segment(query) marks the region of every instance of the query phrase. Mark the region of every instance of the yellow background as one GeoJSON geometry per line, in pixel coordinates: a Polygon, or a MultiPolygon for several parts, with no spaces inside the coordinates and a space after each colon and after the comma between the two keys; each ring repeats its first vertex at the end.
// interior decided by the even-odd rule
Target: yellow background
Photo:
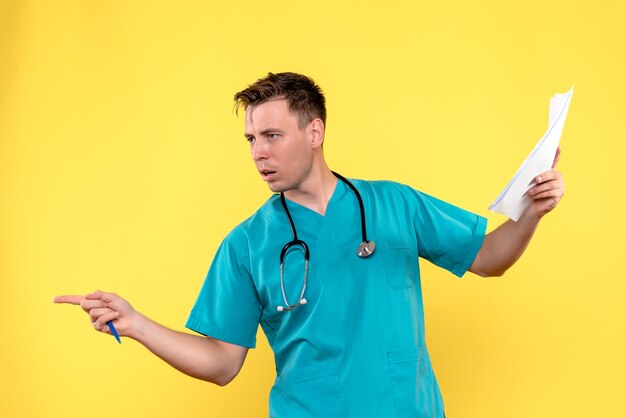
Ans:
{"type": "Polygon", "coordinates": [[[270,71],[295,71],[312,75],[326,91],[329,114],[325,149],[332,168],[350,177],[396,179],[488,217],[492,229],[505,219],[486,210],[546,129],[549,96],[576,87],[562,139],[561,169],[566,175],[568,193],[556,211],[545,219],[525,256],[503,278],[483,279],[468,274],[463,280],[423,263],[428,342],[449,417],[625,417],[626,309],[624,198],[626,33],[623,1],[434,2],[240,1],[233,2],[75,1],[2,1],[0,8],[0,240],[0,417],[261,417],[267,415],[267,396],[273,377],[273,361],[264,337],[250,354],[239,377],[225,389],[182,376],[129,339],[119,346],[112,337],[94,332],[80,309],[50,303],[54,294],[86,293],[99,288],[123,294],[141,311],[171,327],[181,330],[221,238],[271,195],[252,166],[243,134],[243,120],[232,115],[232,94],[270,71]]]}

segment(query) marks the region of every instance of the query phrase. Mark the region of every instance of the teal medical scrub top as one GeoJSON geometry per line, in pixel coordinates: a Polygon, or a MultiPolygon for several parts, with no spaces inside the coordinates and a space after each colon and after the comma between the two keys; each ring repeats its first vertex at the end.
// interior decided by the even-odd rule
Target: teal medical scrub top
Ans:
{"type": "MultiPolygon", "coordinates": [[[[257,329],[260,324],[274,353],[277,375],[270,394],[270,417],[443,417],[443,402],[425,344],[424,317],[418,257],[426,259],[460,277],[470,266],[482,244],[486,227],[486,219],[400,184],[391,182],[353,180],[364,201],[368,235],[377,245],[375,253],[367,258],[358,258],[356,248],[362,240],[357,197],[342,181],[338,182],[324,216],[288,200],[287,204],[293,218],[298,235],[310,247],[310,271],[305,297],[309,303],[289,312],[278,312],[276,307],[283,304],[279,275],[279,257],[282,247],[293,239],[287,218],[278,196],[273,196],[252,216],[234,229],[220,246],[186,325],[196,332],[231,343],[251,348],[255,346],[257,329]]],[[[304,272],[303,251],[293,246],[285,259],[285,286],[289,303],[295,303],[302,287],[304,272]]]]}

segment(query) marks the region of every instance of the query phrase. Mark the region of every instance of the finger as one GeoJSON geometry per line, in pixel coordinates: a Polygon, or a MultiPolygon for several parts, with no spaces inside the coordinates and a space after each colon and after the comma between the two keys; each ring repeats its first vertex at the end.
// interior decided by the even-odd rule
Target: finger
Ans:
{"type": "Polygon", "coordinates": [[[561,183],[557,180],[550,180],[548,181],[543,181],[543,182],[532,187],[528,190],[528,195],[533,196],[543,192],[555,189],[558,189],[561,185],[561,183]]]}
{"type": "Polygon", "coordinates": [[[561,173],[555,170],[550,170],[540,174],[534,178],[534,182],[538,184],[538,185],[548,181],[559,179],[561,178],[561,173]]]}
{"type": "Polygon", "coordinates": [[[99,291],[95,291],[95,292],[90,293],[86,295],[85,296],[86,299],[97,300],[95,299],[100,299],[101,293],[103,292],[99,291]]]}
{"type": "Polygon", "coordinates": [[[547,197],[561,197],[565,191],[565,187],[563,182],[559,180],[552,180],[533,187],[528,191],[527,195],[535,200],[547,197]]]}
{"type": "Polygon", "coordinates": [[[76,305],[80,305],[84,297],[80,295],[61,295],[53,298],[53,303],[64,303],[76,305]]]}
{"type": "Polygon", "coordinates": [[[558,147],[553,161],[552,168],[554,169],[557,165],[559,161],[561,152],[561,148],[559,147],[558,147]]]}
{"type": "Polygon", "coordinates": [[[83,309],[88,312],[93,309],[96,308],[106,308],[107,304],[104,302],[100,300],[94,300],[84,299],[80,304],[83,309]]]}
{"type": "Polygon", "coordinates": [[[539,193],[535,195],[532,195],[532,197],[535,201],[539,201],[545,199],[551,198],[552,199],[556,199],[557,203],[561,198],[563,196],[563,192],[561,188],[556,188],[558,189],[552,189],[539,193]]]}
{"type": "Polygon", "coordinates": [[[114,293],[105,292],[101,291],[95,291],[85,296],[85,298],[93,300],[99,299],[105,302],[111,302],[118,296],[114,293]]]}
{"type": "Polygon", "coordinates": [[[107,324],[107,322],[115,320],[118,316],[119,315],[116,311],[111,311],[110,313],[100,316],[96,321],[92,323],[94,328],[99,331],[107,333],[110,333],[110,330],[107,324]]]}
{"type": "Polygon", "coordinates": [[[549,212],[556,208],[559,202],[559,199],[555,198],[547,198],[541,200],[537,202],[537,206],[536,207],[538,211],[539,212],[544,214],[549,212]]]}
{"type": "Polygon", "coordinates": [[[89,316],[92,323],[96,322],[101,316],[108,314],[115,311],[112,310],[107,308],[94,308],[96,309],[91,309],[89,312],[89,316]]]}

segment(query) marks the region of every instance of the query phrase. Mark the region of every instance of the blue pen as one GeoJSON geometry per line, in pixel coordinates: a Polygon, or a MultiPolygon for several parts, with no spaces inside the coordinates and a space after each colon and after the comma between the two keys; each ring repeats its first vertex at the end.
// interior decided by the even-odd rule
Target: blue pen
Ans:
{"type": "Polygon", "coordinates": [[[111,332],[118,342],[119,343],[121,344],[121,340],[117,331],[112,322],[113,321],[108,321],[107,324],[111,332]]]}

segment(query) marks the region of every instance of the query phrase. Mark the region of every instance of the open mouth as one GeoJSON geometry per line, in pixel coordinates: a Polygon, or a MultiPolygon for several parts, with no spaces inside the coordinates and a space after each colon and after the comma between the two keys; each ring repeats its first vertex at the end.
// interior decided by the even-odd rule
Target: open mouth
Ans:
{"type": "Polygon", "coordinates": [[[262,175],[263,179],[267,179],[269,178],[277,172],[275,171],[266,169],[262,169],[261,171],[260,169],[260,174],[262,175]]]}

